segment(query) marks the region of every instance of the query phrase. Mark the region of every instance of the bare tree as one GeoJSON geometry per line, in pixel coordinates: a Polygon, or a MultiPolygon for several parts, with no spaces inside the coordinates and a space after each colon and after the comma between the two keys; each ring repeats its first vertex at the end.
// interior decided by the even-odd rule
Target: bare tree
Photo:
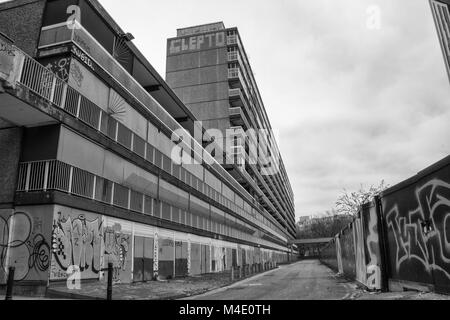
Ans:
{"type": "Polygon", "coordinates": [[[297,223],[297,239],[309,239],[324,238],[333,237],[337,234],[347,225],[353,220],[353,216],[340,214],[337,214],[335,209],[328,211],[320,217],[314,218],[304,223],[297,223]]]}
{"type": "Polygon", "coordinates": [[[372,185],[367,191],[362,184],[359,190],[354,192],[348,192],[345,188],[342,195],[338,199],[336,203],[337,212],[340,214],[344,214],[353,216],[357,215],[361,206],[367,203],[373,201],[374,197],[378,195],[390,186],[386,185],[383,179],[380,184],[376,187],[372,185]]]}

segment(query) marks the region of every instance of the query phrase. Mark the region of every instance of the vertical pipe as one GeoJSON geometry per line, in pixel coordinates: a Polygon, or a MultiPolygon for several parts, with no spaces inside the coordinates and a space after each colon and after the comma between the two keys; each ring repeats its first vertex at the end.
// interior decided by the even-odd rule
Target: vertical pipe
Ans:
{"type": "Polygon", "coordinates": [[[389,253],[387,228],[386,227],[383,212],[382,204],[381,200],[381,196],[376,196],[374,200],[376,205],[376,209],[378,220],[378,229],[380,245],[381,257],[381,289],[383,293],[389,291],[389,276],[390,272],[389,268],[388,259],[389,253]]]}
{"type": "Polygon", "coordinates": [[[108,263],[108,272],[107,289],[107,300],[112,300],[112,292],[113,274],[113,263],[108,263]]]}
{"type": "Polygon", "coordinates": [[[7,287],[6,292],[5,301],[11,301],[12,299],[13,291],[14,277],[15,271],[15,267],[10,267],[9,269],[7,283],[7,287]]]}

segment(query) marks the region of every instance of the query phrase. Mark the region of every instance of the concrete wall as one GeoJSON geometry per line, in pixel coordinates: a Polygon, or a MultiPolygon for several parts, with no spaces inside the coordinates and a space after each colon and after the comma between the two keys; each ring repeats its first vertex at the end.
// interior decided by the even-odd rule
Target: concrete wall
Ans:
{"type": "Polygon", "coordinates": [[[15,1],[12,3],[4,3],[0,5],[0,31],[2,32],[15,41],[15,45],[20,48],[28,54],[34,57],[35,55],[42,23],[42,19],[46,0],[28,1],[15,1]]]}
{"type": "Polygon", "coordinates": [[[19,128],[12,128],[10,129],[0,129],[0,204],[12,204],[14,200],[14,196],[17,185],[17,176],[22,144],[23,129],[19,128]]]}
{"type": "Polygon", "coordinates": [[[389,271],[389,282],[391,288],[409,286],[413,285],[426,287],[441,292],[450,293],[450,246],[449,242],[450,234],[450,159],[446,158],[441,162],[427,169],[417,176],[385,192],[382,196],[381,201],[383,209],[383,218],[386,229],[386,239],[388,247],[387,260],[389,271]]]}
{"type": "Polygon", "coordinates": [[[6,283],[7,275],[7,271],[9,267],[15,267],[15,279],[19,284],[28,283],[47,283],[49,276],[51,255],[52,233],[52,218],[51,214],[53,210],[53,206],[37,206],[33,207],[19,207],[12,209],[4,210],[0,210],[0,285],[6,283]]]}
{"type": "Polygon", "coordinates": [[[209,47],[202,51],[193,51],[188,50],[180,54],[170,55],[170,49],[167,59],[166,80],[169,85],[183,102],[199,120],[204,121],[203,125],[207,129],[213,128],[214,129],[224,130],[230,127],[229,116],[229,110],[230,106],[229,101],[228,64],[227,47],[215,48],[211,50],[209,47]]]}
{"type": "Polygon", "coordinates": [[[333,253],[332,245],[322,252],[322,260],[336,269],[342,263],[343,274],[356,280],[370,288],[376,289],[383,288],[393,290],[415,289],[420,290],[430,290],[450,294],[450,247],[449,243],[450,175],[450,156],[421,172],[417,175],[383,192],[373,203],[367,204],[362,207],[358,218],[346,229],[337,236],[340,244],[333,253]]]}
{"type": "Polygon", "coordinates": [[[377,290],[382,289],[382,277],[381,273],[382,267],[382,254],[379,231],[380,232],[379,214],[377,210],[377,203],[373,202],[365,205],[361,209],[358,217],[329,243],[325,248],[321,250],[320,257],[321,261],[330,267],[335,271],[350,279],[354,279],[367,288],[377,290]]]}

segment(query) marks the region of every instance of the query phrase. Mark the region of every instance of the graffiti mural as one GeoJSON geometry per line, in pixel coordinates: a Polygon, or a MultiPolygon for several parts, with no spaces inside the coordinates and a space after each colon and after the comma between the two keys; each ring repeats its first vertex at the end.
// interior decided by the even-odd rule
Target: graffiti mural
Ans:
{"type": "Polygon", "coordinates": [[[81,279],[100,279],[102,270],[108,267],[108,263],[112,263],[114,269],[113,280],[116,282],[127,282],[131,281],[131,264],[129,256],[131,245],[131,234],[129,235],[124,233],[120,224],[114,224],[111,226],[105,226],[102,216],[98,216],[90,213],[67,209],[67,212],[57,211],[53,222],[52,245],[52,249],[53,257],[51,269],[51,280],[62,280],[68,278],[68,271],[70,267],[77,267],[80,271],[81,275],[81,279]]]}
{"type": "Polygon", "coordinates": [[[111,227],[105,228],[104,235],[104,243],[105,247],[104,251],[105,259],[105,267],[109,263],[113,263],[114,272],[113,279],[116,283],[121,282],[128,282],[124,279],[129,279],[131,275],[131,264],[129,260],[128,254],[130,250],[131,246],[131,235],[126,234],[122,232],[122,226],[119,224],[115,224],[111,227]]]}
{"type": "Polygon", "coordinates": [[[389,245],[391,249],[391,264],[394,272],[393,276],[423,283],[438,282],[442,286],[450,287],[450,188],[450,184],[440,179],[433,179],[416,188],[412,196],[410,190],[403,190],[397,194],[391,195],[392,201],[385,201],[386,213],[386,221],[390,238],[389,245]],[[419,272],[420,278],[411,278],[411,274],[419,272]],[[415,207],[409,209],[408,203],[414,203],[415,207]],[[415,200],[405,204],[408,197],[415,200]],[[407,191],[411,194],[406,195],[407,191]]]}
{"type": "Polygon", "coordinates": [[[363,284],[366,284],[366,265],[365,261],[364,242],[364,238],[363,231],[362,222],[361,218],[357,218],[353,224],[353,232],[355,252],[356,277],[356,280],[363,284]]]}
{"type": "Polygon", "coordinates": [[[41,217],[28,214],[24,212],[15,212],[5,215],[0,215],[0,283],[4,283],[7,272],[9,267],[15,267],[15,281],[21,281],[25,280],[34,281],[46,280],[50,264],[50,246],[44,235],[43,224],[41,217]]]}
{"type": "Polygon", "coordinates": [[[378,217],[375,203],[368,211],[364,211],[363,221],[364,225],[365,241],[365,254],[367,270],[366,275],[367,277],[366,284],[369,289],[374,289],[378,290],[381,289],[381,259],[380,240],[378,230],[378,217]]]}
{"type": "Polygon", "coordinates": [[[43,60],[42,62],[46,68],[50,70],[58,76],[58,77],[66,82],[68,81],[69,77],[70,64],[71,60],[68,56],[67,58],[52,59],[45,62],[43,60]]]}
{"type": "Polygon", "coordinates": [[[83,278],[97,278],[102,266],[101,260],[102,236],[102,222],[100,217],[89,222],[85,215],[81,214],[74,218],[68,215],[58,212],[53,224],[52,245],[52,250],[54,259],[54,263],[52,267],[52,279],[63,279],[67,278],[67,271],[70,266],[75,266],[79,267],[83,278]]]}

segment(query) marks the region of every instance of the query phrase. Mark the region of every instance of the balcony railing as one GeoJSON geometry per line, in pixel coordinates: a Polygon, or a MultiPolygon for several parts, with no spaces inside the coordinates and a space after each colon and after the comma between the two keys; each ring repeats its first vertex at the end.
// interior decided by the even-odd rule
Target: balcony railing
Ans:
{"type": "Polygon", "coordinates": [[[231,79],[239,78],[240,76],[240,72],[239,68],[232,68],[228,69],[228,78],[231,79]]]}
{"type": "Polygon", "coordinates": [[[229,35],[231,36],[227,36],[227,45],[233,45],[238,44],[238,39],[237,35],[229,35]]]}
{"type": "Polygon", "coordinates": [[[229,89],[229,97],[240,97],[241,95],[241,89],[237,88],[235,89],[229,89]]]}
{"type": "Polygon", "coordinates": [[[49,161],[28,162],[19,164],[18,188],[17,192],[57,191],[97,201],[132,211],[138,212],[144,214],[153,215],[152,202],[156,200],[150,195],[142,193],[75,167],[57,160],[47,160],[49,161]]]}
{"type": "MultiPolygon", "coordinates": [[[[62,162],[57,160],[41,161],[20,163],[19,170],[17,192],[21,193],[36,192],[58,191],[87,199],[93,200],[127,210],[147,215],[157,216],[155,209],[156,207],[156,199],[152,196],[129,188],[81,169],[62,162]]],[[[258,225],[276,235],[276,232],[258,221],[258,225]]],[[[264,240],[256,238],[248,238],[258,243],[263,243],[264,240]]],[[[256,219],[246,214],[243,214],[250,220],[256,221],[256,219]]],[[[232,207],[233,203],[230,200],[228,206],[232,207]]]]}
{"type": "Polygon", "coordinates": [[[228,62],[237,61],[239,60],[239,53],[236,51],[232,51],[234,52],[228,52],[228,62]]]}
{"type": "Polygon", "coordinates": [[[86,53],[88,57],[94,61],[109,74],[114,79],[119,82],[123,89],[133,97],[151,113],[159,119],[173,131],[180,128],[179,124],[141,85],[99,42],[80,24],[76,21],[76,27],[69,29],[67,23],[57,24],[52,26],[44,27],[41,32],[39,48],[44,48],[54,46],[60,44],[72,42],[82,49],[86,53]]]}

